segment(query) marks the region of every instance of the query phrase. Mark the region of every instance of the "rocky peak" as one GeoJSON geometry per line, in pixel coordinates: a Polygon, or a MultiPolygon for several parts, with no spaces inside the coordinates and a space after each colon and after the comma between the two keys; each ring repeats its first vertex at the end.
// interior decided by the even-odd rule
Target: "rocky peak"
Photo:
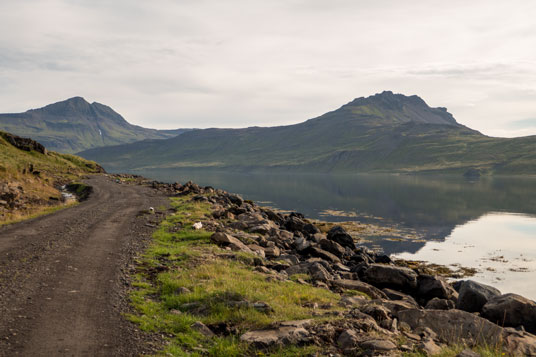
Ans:
{"type": "Polygon", "coordinates": [[[74,97],[69,99],[48,105],[42,108],[30,110],[29,112],[42,112],[46,114],[55,116],[60,115],[70,115],[91,114],[92,110],[91,104],[87,102],[84,98],[80,97],[74,97]]]}

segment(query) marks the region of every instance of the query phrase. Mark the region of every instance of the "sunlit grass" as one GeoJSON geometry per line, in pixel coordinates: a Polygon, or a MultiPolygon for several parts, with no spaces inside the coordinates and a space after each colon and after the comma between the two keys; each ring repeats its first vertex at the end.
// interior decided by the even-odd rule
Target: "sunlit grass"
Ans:
{"type": "MultiPolygon", "coordinates": [[[[138,313],[128,316],[144,330],[163,332],[172,336],[163,353],[178,356],[210,355],[215,356],[241,356],[252,351],[235,336],[215,337],[208,339],[189,327],[198,320],[209,326],[223,323],[229,325],[237,332],[266,327],[275,322],[282,321],[314,318],[313,304],[336,306],[340,296],[327,290],[297,283],[293,281],[282,281],[267,279],[267,275],[255,271],[253,266],[247,264],[249,257],[251,262],[253,256],[246,253],[232,254],[236,259],[229,259],[229,253],[210,242],[211,233],[203,230],[193,230],[192,223],[203,221],[210,212],[209,204],[188,202],[189,197],[171,199],[176,212],[165,220],[154,234],[154,240],[140,263],[143,268],[136,277],[135,288],[131,294],[131,300],[138,313]],[[259,311],[247,303],[264,302],[270,307],[271,311],[259,311]],[[167,268],[151,279],[149,275],[150,269],[163,266],[167,268]],[[187,288],[188,293],[178,293],[179,288],[187,288]],[[176,226],[183,227],[177,231],[176,226]]],[[[285,356],[300,356],[312,351],[317,347],[290,347],[268,352],[264,355],[285,356]]]]}

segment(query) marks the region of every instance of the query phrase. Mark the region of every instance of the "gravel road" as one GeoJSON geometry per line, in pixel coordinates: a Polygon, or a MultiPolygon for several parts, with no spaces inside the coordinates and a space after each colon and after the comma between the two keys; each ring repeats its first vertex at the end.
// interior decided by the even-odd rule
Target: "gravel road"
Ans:
{"type": "Polygon", "coordinates": [[[54,214],[0,228],[0,356],[133,356],[152,351],[158,339],[138,331],[135,325],[126,320],[123,316],[129,309],[126,293],[129,286],[127,272],[133,270],[133,259],[147,243],[160,215],[139,215],[140,211],[167,205],[168,199],[148,187],[119,184],[104,176],[93,176],[85,181],[95,189],[89,199],[75,207],[63,210],[54,214]]]}

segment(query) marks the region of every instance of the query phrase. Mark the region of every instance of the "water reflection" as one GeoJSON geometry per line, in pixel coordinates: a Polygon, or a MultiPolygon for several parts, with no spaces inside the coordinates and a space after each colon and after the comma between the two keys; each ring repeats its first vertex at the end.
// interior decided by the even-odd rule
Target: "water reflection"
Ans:
{"type": "Polygon", "coordinates": [[[536,280],[536,178],[487,177],[476,181],[469,181],[460,177],[446,177],[375,175],[317,175],[251,174],[167,169],[135,172],[158,180],[171,182],[192,180],[202,185],[209,185],[241,194],[249,199],[284,210],[300,211],[309,217],[339,221],[351,220],[388,226],[394,225],[411,235],[424,239],[394,239],[389,235],[369,237],[368,245],[381,248],[385,253],[413,259],[426,260],[446,265],[455,263],[478,268],[480,272],[475,279],[497,286],[505,291],[513,291],[534,299],[536,295],[536,287],[525,282],[536,280]],[[327,211],[333,215],[324,216],[327,211]]]}
{"type": "MultiPolygon", "coordinates": [[[[209,185],[242,194],[250,199],[285,210],[296,210],[312,218],[327,218],[320,213],[327,210],[357,213],[357,217],[327,217],[331,220],[341,221],[356,220],[368,223],[397,224],[423,233],[426,240],[442,240],[449,235],[455,227],[476,219],[490,212],[508,212],[536,215],[536,178],[483,178],[477,181],[469,181],[459,177],[438,177],[379,175],[315,175],[253,174],[167,169],[139,173],[159,180],[184,182],[188,180],[192,180],[202,185],[209,185]]],[[[386,242],[382,243],[387,253],[408,251],[413,252],[422,247],[422,243],[416,245],[409,242],[386,242]]]]}
{"type": "Polygon", "coordinates": [[[458,264],[477,268],[479,272],[472,279],[497,287],[504,293],[515,292],[536,300],[536,285],[526,283],[536,281],[536,219],[525,215],[502,213],[490,213],[476,220],[455,228],[449,237],[443,242],[427,242],[424,247],[414,254],[404,253],[396,256],[406,259],[424,260],[445,265],[458,264]]]}

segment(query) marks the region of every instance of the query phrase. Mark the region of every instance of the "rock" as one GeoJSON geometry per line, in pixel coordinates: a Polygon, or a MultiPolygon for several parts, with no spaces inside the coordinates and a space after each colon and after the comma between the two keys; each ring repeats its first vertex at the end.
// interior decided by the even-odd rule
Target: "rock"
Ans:
{"type": "Polygon", "coordinates": [[[413,309],[418,309],[421,307],[413,300],[385,300],[387,301],[382,301],[382,305],[388,309],[390,309],[389,310],[393,316],[397,317],[399,312],[401,311],[413,309]]]}
{"type": "Polygon", "coordinates": [[[468,349],[465,349],[459,353],[456,357],[480,357],[481,355],[468,349]]]}
{"type": "Polygon", "coordinates": [[[387,296],[380,290],[366,283],[360,281],[354,280],[341,279],[339,280],[332,280],[331,283],[333,285],[344,289],[355,290],[364,293],[373,299],[387,299],[387,296]]]}
{"type": "Polygon", "coordinates": [[[413,297],[409,295],[392,289],[386,288],[382,289],[382,290],[387,296],[390,300],[398,300],[407,301],[412,304],[418,307],[419,306],[418,304],[413,297]]]}
{"type": "Polygon", "coordinates": [[[204,336],[209,338],[215,336],[215,335],[206,325],[199,321],[198,321],[191,325],[191,328],[199,332],[204,335],[204,336]]]}
{"type": "Polygon", "coordinates": [[[313,256],[318,257],[330,262],[335,263],[339,263],[341,262],[339,258],[333,254],[317,247],[312,247],[307,251],[313,256]]]}
{"type": "Polygon", "coordinates": [[[232,250],[236,251],[251,252],[251,250],[243,243],[238,239],[228,234],[221,232],[217,232],[212,235],[210,239],[218,245],[222,245],[229,246],[232,250]]]}
{"type": "Polygon", "coordinates": [[[322,264],[318,263],[312,263],[309,268],[309,272],[313,280],[328,281],[332,279],[332,275],[326,270],[322,264]]]}
{"type": "Polygon", "coordinates": [[[429,328],[438,335],[441,340],[450,343],[460,343],[462,340],[473,345],[480,344],[493,345],[498,343],[502,340],[503,330],[502,328],[490,322],[471,313],[459,310],[420,310],[415,309],[411,310],[399,311],[398,316],[399,320],[408,324],[412,329],[416,329],[420,327],[425,327],[429,328]]]}
{"type": "Polygon", "coordinates": [[[320,247],[324,250],[329,252],[335,255],[340,258],[342,258],[346,251],[344,247],[341,246],[341,245],[334,241],[326,239],[321,239],[319,242],[320,247]]]}
{"type": "Polygon", "coordinates": [[[353,250],[354,248],[355,250],[355,243],[353,239],[346,231],[343,227],[339,226],[335,226],[331,228],[327,234],[327,239],[337,242],[339,244],[344,247],[348,247],[353,250]]]}
{"type": "Polygon", "coordinates": [[[341,299],[338,304],[341,306],[347,307],[352,306],[364,304],[362,303],[367,299],[363,296],[361,295],[357,295],[355,296],[341,296],[341,299]]]}
{"type": "Polygon", "coordinates": [[[243,202],[244,204],[244,200],[240,195],[234,194],[228,194],[227,197],[231,203],[235,204],[238,206],[242,206],[243,202]]]}
{"type": "Polygon", "coordinates": [[[436,276],[428,275],[419,275],[417,280],[418,288],[418,295],[426,301],[430,300],[434,298],[445,299],[449,299],[457,293],[448,283],[444,278],[436,276]]]}
{"type": "Polygon", "coordinates": [[[267,303],[263,302],[255,302],[257,303],[253,303],[252,306],[255,310],[265,313],[269,313],[274,312],[273,308],[268,305],[267,303]]]}
{"type": "Polygon", "coordinates": [[[310,273],[309,268],[312,264],[307,262],[303,262],[289,267],[285,270],[287,272],[288,276],[291,276],[297,274],[308,274],[310,273]]]}
{"type": "Polygon", "coordinates": [[[264,252],[267,258],[268,257],[279,257],[280,255],[280,249],[276,246],[270,246],[272,247],[268,247],[264,248],[264,252]]]}
{"type": "Polygon", "coordinates": [[[332,265],[333,269],[338,270],[336,271],[346,272],[350,272],[350,268],[345,265],[341,263],[336,263],[332,265]]]}
{"type": "Polygon", "coordinates": [[[300,263],[298,257],[297,257],[294,255],[284,254],[286,255],[281,255],[274,260],[279,261],[284,261],[289,263],[289,265],[295,265],[300,263]]]}
{"type": "Polygon", "coordinates": [[[462,283],[460,287],[458,301],[457,299],[456,308],[468,312],[480,312],[485,304],[493,297],[501,295],[500,291],[493,287],[470,280],[467,280],[462,283]]]}
{"type": "Polygon", "coordinates": [[[294,246],[295,246],[297,251],[300,252],[302,252],[310,248],[311,246],[311,242],[302,237],[295,239],[294,246]]]}
{"type": "Polygon", "coordinates": [[[337,339],[337,344],[341,349],[345,350],[350,349],[356,347],[359,341],[359,339],[356,331],[352,329],[347,329],[341,333],[337,339]]]}
{"type": "Polygon", "coordinates": [[[302,218],[295,216],[291,216],[286,220],[285,225],[285,227],[288,231],[293,232],[303,232],[305,227],[307,224],[302,218]]]}
{"type": "Polygon", "coordinates": [[[247,247],[253,252],[257,255],[263,258],[266,256],[265,253],[264,248],[256,244],[248,244],[247,247]]]}
{"type": "Polygon", "coordinates": [[[436,344],[433,339],[427,339],[423,341],[418,345],[418,349],[424,352],[428,355],[435,355],[440,353],[441,351],[441,347],[436,344]]]}
{"type": "Polygon", "coordinates": [[[387,255],[377,255],[374,260],[375,263],[388,264],[392,263],[392,262],[391,258],[387,255]]]}
{"type": "Polygon", "coordinates": [[[383,352],[395,350],[397,346],[396,345],[395,343],[389,340],[385,339],[372,339],[374,340],[369,340],[361,343],[360,346],[361,348],[374,351],[383,352]]]}
{"type": "Polygon", "coordinates": [[[307,223],[303,228],[303,232],[308,234],[311,235],[312,235],[316,234],[321,233],[319,229],[314,225],[310,223],[307,223]]]}
{"type": "Polygon", "coordinates": [[[248,229],[250,233],[258,233],[264,235],[269,233],[275,226],[274,224],[267,223],[257,224],[257,222],[254,223],[256,224],[248,225],[248,229]]]}
{"type": "Polygon", "coordinates": [[[525,330],[532,333],[536,333],[536,304],[535,302],[515,294],[507,294],[493,297],[483,306],[481,316],[501,326],[514,327],[523,326],[525,330]]]}
{"type": "Polygon", "coordinates": [[[175,294],[180,295],[184,294],[188,294],[191,293],[191,290],[185,287],[180,287],[175,290],[175,294]]]}
{"type": "Polygon", "coordinates": [[[436,297],[431,300],[426,304],[425,309],[447,310],[453,309],[455,308],[455,304],[451,300],[441,299],[440,299],[436,297]]]}
{"type": "Polygon", "coordinates": [[[382,322],[387,320],[391,321],[390,312],[386,307],[379,304],[373,303],[366,303],[360,308],[361,312],[362,312],[372,317],[378,324],[382,324],[382,322]]]}
{"type": "Polygon", "coordinates": [[[417,287],[417,274],[412,270],[408,268],[379,264],[371,264],[364,272],[364,278],[363,280],[377,287],[385,287],[405,290],[410,291],[417,287]]]}
{"type": "Polygon", "coordinates": [[[301,321],[294,321],[284,322],[277,328],[265,330],[256,330],[247,332],[240,337],[241,341],[251,344],[258,348],[264,348],[276,346],[281,346],[291,344],[298,344],[308,342],[311,340],[310,333],[305,329],[311,321],[309,320],[305,320],[301,321]]]}

